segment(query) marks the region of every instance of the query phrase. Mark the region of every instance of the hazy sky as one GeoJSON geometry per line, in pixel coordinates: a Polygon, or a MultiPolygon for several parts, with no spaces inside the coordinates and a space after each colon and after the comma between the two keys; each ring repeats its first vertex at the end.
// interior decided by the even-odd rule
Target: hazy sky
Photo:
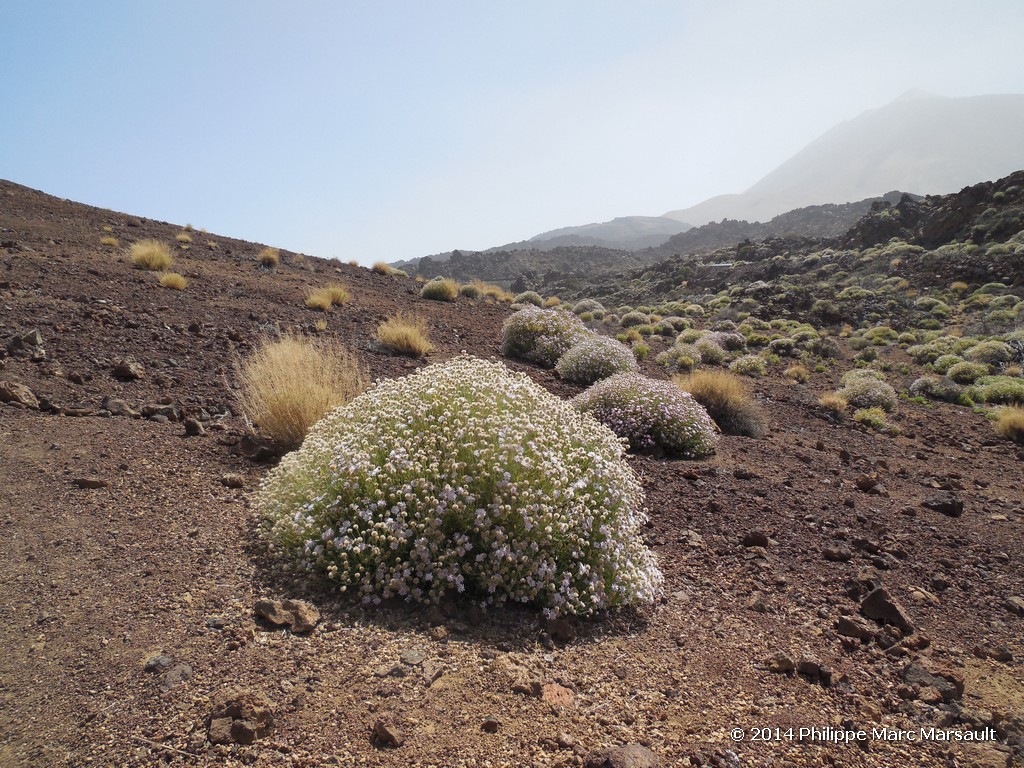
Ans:
{"type": "Polygon", "coordinates": [[[258,0],[3,0],[0,4],[0,177],[79,201],[317,255],[371,261],[404,259],[456,248],[477,249],[519,240],[549,229],[631,215],[659,215],[721,193],[742,191],[833,125],[917,88],[949,96],[1024,92],[1024,3],[1019,0],[698,1],[498,0],[340,0],[273,2],[258,0]]]}

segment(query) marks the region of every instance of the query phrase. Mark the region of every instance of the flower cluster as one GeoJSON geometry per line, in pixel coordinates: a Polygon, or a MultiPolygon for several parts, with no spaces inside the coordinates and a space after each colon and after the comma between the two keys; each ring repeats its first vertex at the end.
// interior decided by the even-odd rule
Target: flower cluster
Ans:
{"type": "Polygon", "coordinates": [[[714,453],[717,440],[713,424],[707,412],[693,397],[670,382],[650,379],[635,372],[615,375],[595,384],[574,399],[573,403],[579,410],[591,414],[621,437],[627,439],[632,450],[644,452],[662,449],[666,454],[685,458],[701,458],[714,453]]]}
{"type": "Polygon", "coordinates": [[[554,366],[560,357],[582,337],[589,332],[584,324],[576,315],[558,309],[542,309],[529,304],[508,317],[503,326],[503,354],[531,361],[549,368],[554,366]]]}
{"type": "Polygon", "coordinates": [[[701,354],[693,344],[680,343],[677,341],[674,345],[657,356],[656,362],[673,372],[690,372],[702,362],[701,354]]]}
{"type": "Polygon", "coordinates": [[[588,385],[617,373],[636,371],[638,367],[633,351],[629,347],[614,339],[596,334],[591,334],[581,339],[560,357],[555,368],[563,379],[577,384],[588,385]]]}
{"type": "Polygon", "coordinates": [[[261,484],[257,502],[272,549],[291,558],[300,569],[325,574],[344,592],[353,592],[369,603],[398,596],[416,602],[436,603],[447,593],[464,593],[484,606],[513,602],[541,606],[548,615],[585,614],[614,606],[653,601],[663,578],[639,533],[646,521],[641,484],[623,456],[625,446],[611,431],[503,364],[464,357],[427,367],[403,379],[384,381],[316,424],[300,449],[286,456],[261,484]]]}

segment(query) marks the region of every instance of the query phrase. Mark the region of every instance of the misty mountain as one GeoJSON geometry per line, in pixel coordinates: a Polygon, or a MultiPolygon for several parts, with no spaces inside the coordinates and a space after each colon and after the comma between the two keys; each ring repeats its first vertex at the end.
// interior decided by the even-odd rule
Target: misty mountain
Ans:
{"type": "Polygon", "coordinates": [[[913,90],[891,103],[835,126],[741,194],[720,195],[689,208],[667,212],[664,216],[697,225],[725,218],[764,222],[778,214],[798,207],[828,203],[843,203],[880,195],[895,189],[922,194],[947,194],[987,179],[999,178],[1024,167],[1024,95],[995,95],[955,98],[947,98],[913,90]]]}
{"type": "Polygon", "coordinates": [[[532,248],[546,249],[561,246],[593,245],[628,250],[634,250],[659,245],[672,236],[690,229],[691,225],[674,218],[662,217],[628,216],[619,217],[607,222],[560,228],[531,237],[525,244],[532,248]]]}

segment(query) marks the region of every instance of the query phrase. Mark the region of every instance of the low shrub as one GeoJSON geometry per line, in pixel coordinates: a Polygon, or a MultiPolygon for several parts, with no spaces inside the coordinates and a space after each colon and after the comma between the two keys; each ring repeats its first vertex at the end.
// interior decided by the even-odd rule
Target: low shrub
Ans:
{"type": "Polygon", "coordinates": [[[946,372],[946,374],[950,379],[959,384],[971,384],[983,376],[989,374],[989,366],[985,364],[964,361],[950,366],[946,372]]]}
{"type": "Polygon", "coordinates": [[[1009,405],[1024,405],[1024,379],[1002,375],[1003,376],[986,376],[979,379],[965,392],[975,402],[1009,405]]]}
{"type": "Polygon", "coordinates": [[[703,364],[710,365],[720,365],[725,362],[728,357],[727,352],[718,344],[709,338],[705,337],[696,341],[695,346],[699,353],[703,364]]]}
{"type": "Polygon", "coordinates": [[[619,322],[623,328],[629,328],[642,325],[647,324],[649,319],[648,315],[644,313],[636,311],[631,311],[622,315],[619,322]]]}
{"type": "Polygon", "coordinates": [[[633,342],[631,349],[632,353],[637,361],[643,361],[650,355],[651,349],[650,345],[644,342],[633,342]]]}
{"type": "Polygon", "coordinates": [[[736,375],[723,371],[697,371],[687,376],[679,375],[673,377],[673,383],[682,390],[689,393],[704,407],[723,433],[758,438],[764,434],[767,420],[764,413],[752,397],[745,383],[736,375]]]}
{"type": "Polygon", "coordinates": [[[757,378],[763,377],[767,372],[766,360],[758,355],[744,355],[733,361],[729,366],[729,370],[737,374],[757,378]]]}
{"type": "Polygon", "coordinates": [[[852,417],[855,422],[863,424],[878,432],[892,432],[893,428],[888,422],[886,418],[886,413],[883,409],[875,407],[869,408],[862,408],[855,411],[852,417]]]}
{"type": "Polygon", "coordinates": [[[701,354],[694,345],[686,344],[677,344],[659,354],[654,361],[663,366],[671,372],[688,373],[701,363],[701,354]]]}
{"type": "Polygon", "coordinates": [[[598,382],[572,400],[573,404],[578,410],[590,414],[620,437],[628,440],[631,450],[639,452],[663,451],[667,455],[685,458],[700,458],[713,454],[715,450],[716,436],[708,413],[693,397],[670,382],[651,379],[636,373],[618,374],[598,382]]]}
{"type": "Polygon", "coordinates": [[[399,354],[416,358],[423,357],[434,349],[429,337],[425,319],[421,317],[400,313],[379,324],[374,337],[376,341],[388,349],[399,354]]]}
{"type": "Polygon", "coordinates": [[[562,302],[558,296],[551,296],[544,299],[543,306],[546,308],[550,308],[559,306],[562,302]]]}
{"type": "Polygon", "coordinates": [[[964,361],[959,355],[946,354],[939,357],[931,363],[932,370],[941,375],[945,375],[950,368],[964,361]]]}
{"type": "Polygon", "coordinates": [[[514,297],[514,303],[519,304],[529,304],[540,307],[543,306],[544,302],[540,294],[534,291],[526,291],[521,293],[520,293],[514,297]]]}
{"type": "Polygon", "coordinates": [[[461,356],[400,379],[383,381],[318,424],[300,450],[284,458],[261,485],[256,503],[271,548],[303,571],[324,575],[340,589],[373,604],[394,597],[434,605],[450,593],[461,593],[481,605],[528,604],[542,608],[549,615],[590,613],[619,606],[653,602],[664,580],[640,535],[646,521],[642,485],[622,455],[623,445],[606,429],[520,374],[514,374],[500,364],[461,356]]]}
{"type": "Polygon", "coordinates": [[[479,288],[476,284],[470,283],[461,286],[459,290],[459,294],[467,298],[476,299],[480,297],[481,293],[479,288]]]}
{"type": "Polygon", "coordinates": [[[302,442],[311,426],[333,408],[346,402],[365,388],[365,378],[355,357],[343,349],[293,334],[286,334],[275,340],[265,338],[253,353],[237,366],[237,374],[241,385],[238,396],[243,413],[259,432],[285,449],[295,448],[302,442]]]}
{"type": "Polygon", "coordinates": [[[176,241],[183,244],[191,244],[193,240],[191,236],[186,232],[181,232],[176,235],[175,238],[176,241]]]}
{"type": "Polygon", "coordinates": [[[505,355],[531,361],[546,367],[553,367],[561,356],[588,332],[582,321],[575,315],[558,309],[544,309],[528,305],[507,318],[502,328],[503,340],[502,350],[505,355]]]}
{"type": "Polygon", "coordinates": [[[145,239],[132,244],[129,250],[129,259],[135,267],[152,271],[167,271],[174,261],[166,245],[154,239],[145,239]]]}
{"type": "Polygon", "coordinates": [[[600,311],[600,312],[604,312],[605,308],[599,301],[592,299],[583,299],[573,305],[572,312],[578,315],[582,314],[586,312],[592,313],[600,311]]]}
{"type": "Polygon", "coordinates": [[[866,369],[848,373],[843,379],[843,387],[836,393],[850,405],[857,409],[878,407],[890,413],[897,405],[897,395],[893,387],[883,380],[879,380],[878,376],[883,376],[876,371],[866,369]],[[855,373],[863,375],[850,376],[855,373]]]}
{"type": "Polygon", "coordinates": [[[119,245],[119,240],[115,237],[109,235],[101,237],[100,242],[101,245],[109,247],[115,247],[119,245]]]}
{"type": "Polygon", "coordinates": [[[373,272],[384,275],[392,275],[396,272],[396,268],[387,263],[382,261],[378,261],[373,264],[371,268],[373,272]]]}
{"type": "Polygon", "coordinates": [[[964,352],[963,357],[969,361],[993,365],[1007,362],[1013,359],[1013,350],[1009,345],[1001,341],[993,340],[988,340],[979,343],[969,348],[964,352]]]}
{"type": "Polygon", "coordinates": [[[769,341],[768,349],[773,353],[781,357],[792,356],[796,348],[796,341],[791,338],[780,338],[769,341]]]}
{"type": "Polygon", "coordinates": [[[960,402],[964,392],[963,388],[948,378],[936,376],[925,376],[917,379],[909,386],[909,393],[913,396],[921,396],[931,399],[954,403],[960,402]]]}
{"type": "Polygon", "coordinates": [[[581,338],[560,357],[556,365],[556,370],[563,379],[577,384],[588,385],[617,373],[631,372],[637,370],[637,363],[632,350],[622,343],[608,337],[592,334],[581,338]]]}
{"type": "Polygon", "coordinates": [[[449,302],[454,300],[458,296],[459,286],[457,282],[449,278],[436,279],[436,278],[423,285],[420,292],[421,297],[432,300],[449,302]]]}

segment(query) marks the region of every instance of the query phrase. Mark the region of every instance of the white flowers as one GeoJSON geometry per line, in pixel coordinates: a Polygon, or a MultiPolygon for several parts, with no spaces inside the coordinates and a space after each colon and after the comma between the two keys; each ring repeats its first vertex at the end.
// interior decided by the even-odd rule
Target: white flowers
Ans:
{"type": "Polygon", "coordinates": [[[585,614],[613,606],[654,600],[663,579],[638,533],[646,520],[640,483],[623,458],[624,445],[609,430],[502,364],[464,357],[423,369],[408,378],[382,382],[314,426],[301,448],[285,457],[263,482],[257,501],[271,545],[306,570],[327,573],[343,591],[354,591],[369,601],[398,595],[414,601],[435,602],[449,589],[466,592],[485,604],[534,603],[549,612],[585,614]]]}
{"type": "Polygon", "coordinates": [[[631,349],[617,340],[596,334],[590,334],[580,339],[558,359],[556,370],[563,379],[579,384],[587,385],[617,373],[636,371],[638,366],[634,355],[631,349]]]}
{"type": "Polygon", "coordinates": [[[636,451],[664,450],[666,454],[687,458],[700,458],[714,453],[716,441],[714,427],[706,410],[689,394],[670,382],[651,379],[635,373],[616,375],[598,382],[574,399],[573,403],[579,410],[591,414],[621,437],[629,441],[630,447],[636,451]]]}
{"type": "Polygon", "coordinates": [[[588,333],[586,326],[576,315],[561,310],[540,308],[528,305],[508,317],[503,326],[503,354],[528,360],[549,368],[554,366],[558,359],[580,338],[588,333]]]}

